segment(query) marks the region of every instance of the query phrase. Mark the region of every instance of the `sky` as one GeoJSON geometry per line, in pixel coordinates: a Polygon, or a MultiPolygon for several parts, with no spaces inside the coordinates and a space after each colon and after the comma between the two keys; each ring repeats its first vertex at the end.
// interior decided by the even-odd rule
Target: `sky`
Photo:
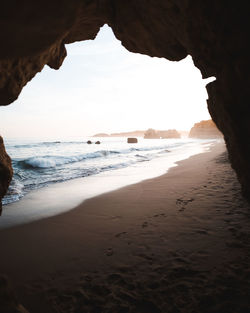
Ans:
{"type": "Polygon", "coordinates": [[[202,80],[200,72],[194,65],[190,56],[179,62],[172,62],[162,58],[155,58],[127,51],[114,36],[112,30],[107,26],[103,26],[95,40],[89,40],[67,45],[67,56],[61,68],[56,71],[45,66],[42,72],[37,74],[24,88],[18,99],[10,105],[5,107],[0,107],[0,134],[7,138],[69,138],[94,135],[101,132],[107,133],[147,129],[152,128],[162,130],[168,129],[189,130],[195,122],[210,118],[206,105],[207,93],[205,87],[209,80],[202,80]]]}

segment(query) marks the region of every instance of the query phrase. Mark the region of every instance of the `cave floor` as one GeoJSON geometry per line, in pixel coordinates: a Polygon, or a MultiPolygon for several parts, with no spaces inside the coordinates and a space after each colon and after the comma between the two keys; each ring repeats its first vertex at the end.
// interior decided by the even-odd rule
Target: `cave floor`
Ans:
{"type": "Polygon", "coordinates": [[[87,200],[74,210],[51,218],[1,231],[0,241],[2,253],[0,260],[1,269],[10,279],[20,302],[31,312],[115,312],[156,313],[160,312],[181,313],[195,312],[210,313],[248,313],[250,309],[250,249],[250,206],[241,196],[239,184],[227,160],[227,156],[224,145],[215,145],[210,152],[194,156],[187,160],[180,162],[178,167],[172,169],[165,175],[133,185],[87,200]]]}

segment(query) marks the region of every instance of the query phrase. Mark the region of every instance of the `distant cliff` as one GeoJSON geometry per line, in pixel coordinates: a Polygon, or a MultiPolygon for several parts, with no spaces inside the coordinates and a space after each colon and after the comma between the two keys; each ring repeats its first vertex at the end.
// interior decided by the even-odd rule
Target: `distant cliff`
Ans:
{"type": "Polygon", "coordinates": [[[170,130],[157,131],[158,135],[159,133],[160,138],[164,139],[173,138],[181,138],[181,134],[175,129],[168,129],[170,130]]]}
{"type": "Polygon", "coordinates": [[[93,136],[94,137],[143,137],[147,139],[157,139],[164,138],[162,139],[173,138],[181,138],[181,134],[176,130],[175,129],[163,130],[155,130],[151,128],[147,129],[149,130],[137,130],[129,132],[111,133],[112,134],[102,133],[98,133],[93,136]]]}
{"type": "Polygon", "coordinates": [[[189,133],[189,138],[198,138],[205,139],[214,138],[218,138],[222,137],[222,134],[218,129],[215,124],[212,120],[204,120],[202,121],[194,124],[189,133]]]}
{"type": "Polygon", "coordinates": [[[101,133],[96,134],[92,137],[143,137],[145,132],[145,130],[137,130],[129,132],[112,133],[111,134],[101,133]]]}
{"type": "Polygon", "coordinates": [[[111,135],[104,133],[99,133],[97,134],[96,134],[92,137],[108,137],[111,135]]]}
{"type": "Polygon", "coordinates": [[[145,132],[145,130],[136,130],[134,131],[128,132],[114,133],[110,134],[110,136],[115,137],[143,137],[145,132]]]}
{"type": "Polygon", "coordinates": [[[176,132],[178,131],[174,129],[164,130],[155,130],[151,128],[150,128],[145,132],[144,137],[146,139],[158,139],[163,138],[161,139],[176,138],[181,138],[181,136],[179,132],[176,132]]]}
{"type": "Polygon", "coordinates": [[[159,139],[160,137],[156,130],[155,130],[151,128],[149,128],[146,132],[145,130],[144,138],[147,139],[159,139]]]}

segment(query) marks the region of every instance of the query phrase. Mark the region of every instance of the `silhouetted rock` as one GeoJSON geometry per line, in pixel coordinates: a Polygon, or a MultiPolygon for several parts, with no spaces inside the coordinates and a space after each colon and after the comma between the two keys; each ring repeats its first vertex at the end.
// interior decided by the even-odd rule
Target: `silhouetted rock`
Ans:
{"type": "Polygon", "coordinates": [[[96,141],[95,144],[100,144],[100,141],[96,141]]]}
{"type": "Polygon", "coordinates": [[[131,138],[127,138],[127,143],[137,143],[138,141],[138,139],[137,138],[133,138],[129,137],[131,138]]]}
{"type": "Polygon", "coordinates": [[[87,143],[88,144],[92,144],[92,141],[88,140],[87,143]]]}
{"type": "Polygon", "coordinates": [[[4,145],[4,143],[2,138],[0,135],[0,214],[1,216],[2,207],[2,203],[1,201],[4,196],[6,193],[12,178],[13,174],[12,166],[10,157],[8,155],[6,152],[4,145]]]}
{"type": "Polygon", "coordinates": [[[207,139],[212,138],[210,139],[217,138],[221,138],[222,136],[222,134],[218,129],[215,124],[212,120],[204,120],[202,121],[194,124],[194,125],[191,129],[189,134],[189,138],[194,138],[207,139]]]}

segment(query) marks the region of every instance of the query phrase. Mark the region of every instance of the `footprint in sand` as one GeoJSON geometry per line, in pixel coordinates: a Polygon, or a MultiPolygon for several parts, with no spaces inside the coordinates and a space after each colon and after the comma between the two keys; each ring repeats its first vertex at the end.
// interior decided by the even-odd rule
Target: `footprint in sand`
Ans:
{"type": "Polygon", "coordinates": [[[167,215],[164,213],[161,213],[153,215],[154,218],[159,217],[164,217],[167,215]]]}
{"type": "Polygon", "coordinates": [[[176,204],[179,208],[180,206],[179,212],[181,212],[185,210],[187,205],[191,202],[194,201],[194,198],[189,198],[185,199],[183,198],[179,198],[177,199],[176,200],[176,204]]]}
{"type": "Polygon", "coordinates": [[[107,256],[111,256],[115,253],[114,252],[112,248],[108,248],[105,253],[107,256]]]}
{"type": "Polygon", "coordinates": [[[185,207],[181,207],[179,210],[179,212],[183,212],[186,208],[185,207]]]}
{"type": "Polygon", "coordinates": [[[194,231],[199,234],[206,235],[208,235],[208,231],[206,230],[201,229],[199,230],[194,231]]]}
{"type": "Polygon", "coordinates": [[[127,232],[123,232],[116,234],[115,237],[118,238],[122,236],[123,235],[127,234],[127,232]]]}

